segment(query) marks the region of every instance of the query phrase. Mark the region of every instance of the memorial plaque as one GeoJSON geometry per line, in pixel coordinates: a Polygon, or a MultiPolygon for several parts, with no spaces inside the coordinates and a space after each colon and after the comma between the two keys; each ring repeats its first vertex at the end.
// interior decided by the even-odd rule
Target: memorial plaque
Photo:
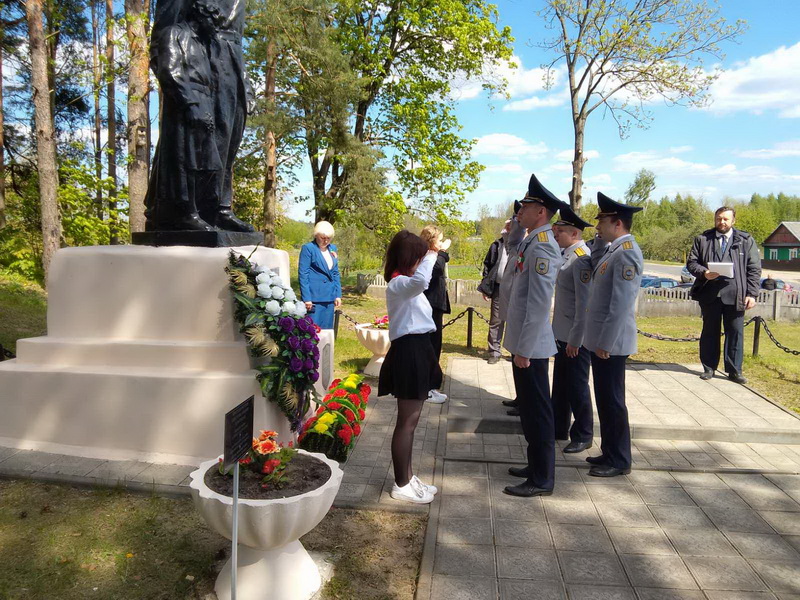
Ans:
{"type": "Polygon", "coordinates": [[[224,451],[223,468],[226,470],[243,458],[252,447],[254,412],[254,395],[249,398],[225,414],[224,445],[224,451]]]}

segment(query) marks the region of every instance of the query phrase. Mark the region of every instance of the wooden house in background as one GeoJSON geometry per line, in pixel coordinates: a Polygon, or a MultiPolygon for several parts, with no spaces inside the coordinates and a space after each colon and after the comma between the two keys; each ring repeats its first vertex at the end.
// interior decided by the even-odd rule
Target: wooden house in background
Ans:
{"type": "Polygon", "coordinates": [[[781,268],[791,270],[800,270],[800,221],[784,221],[765,239],[763,245],[764,251],[763,268],[781,268]]]}

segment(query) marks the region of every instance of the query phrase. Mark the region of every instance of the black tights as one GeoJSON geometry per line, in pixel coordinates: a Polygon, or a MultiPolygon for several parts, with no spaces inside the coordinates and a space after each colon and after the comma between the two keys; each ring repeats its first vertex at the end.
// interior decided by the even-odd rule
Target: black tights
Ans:
{"type": "Polygon", "coordinates": [[[396,484],[400,487],[407,485],[412,476],[412,454],[414,433],[424,404],[424,400],[408,400],[398,399],[397,419],[392,439],[391,450],[396,484]]]}

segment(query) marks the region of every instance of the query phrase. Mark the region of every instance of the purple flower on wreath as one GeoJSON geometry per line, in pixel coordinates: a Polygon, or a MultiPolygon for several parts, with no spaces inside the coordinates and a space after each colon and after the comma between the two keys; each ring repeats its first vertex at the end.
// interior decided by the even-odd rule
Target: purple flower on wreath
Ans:
{"type": "Polygon", "coordinates": [[[313,340],[307,338],[302,340],[301,344],[301,348],[303,352],[307,353],[312,352],[312,349],[316,347],[316,346],[313,341],[313,340]]]}
{"type": "Polygon", "coordinates": [[[316,382],[319,378],[319,374],[317,370],[312,370],[308,375],[309,379],[313,382],[316,382]]]}
{"type": "Polygon", "coordinates": [[[296,323],[294,318],[286,316],[288,317],[283,317],[278,320],[278,324],[284,332],[289,333],[294,329],[296,323]]]}
{"type": "Polygon", "coordinates": [[[308,358],[304,361],[304,369],[307,371],[313,370],[316,367],[314,359],[308,358]]]}
{"type": "Polygon", "coordinates": [[[305,318],[297,320],[297,326],[300,331],[305,333],[309,332],[312,328],[307,319],[305,318]]]}
{"type": "Polygon", "coordinates": [[[313,336],[313,338],[315,342],[319,342],[319,338],[320,339],[317,333],[315,332],[313,336]]]}
{"type": "Polygon", "coordinates": [[[292,372],[297,373],[303,369],[304,363],[302,359],[293,356],[290,360],[289,367],[292,372]]]}
{"type": "Polygon", "coordinates": [[[298,337],[294,336],[290,336],[288,339],[288,345],[291,350],[294,351],[298,350],[301,346],[301,341],[298,337]]]}
{"type": "Polygon", "coordinates": [[[311,354],[315,359],[319,359],[320,355],[320,352],[318,346],[314,345],[311,350],[311,354]]]}

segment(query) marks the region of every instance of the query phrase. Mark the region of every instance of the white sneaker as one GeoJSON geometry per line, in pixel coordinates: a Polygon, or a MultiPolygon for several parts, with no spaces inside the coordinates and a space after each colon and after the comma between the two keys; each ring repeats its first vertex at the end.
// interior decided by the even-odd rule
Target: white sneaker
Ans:
{"type": "Polygon", "coordinates": [[[434,495],[426,489],[421,486],[414,485],[412,481],[400,488],[395,482],[389,495],[393,498],[419,504],[427,504],[432,502],[434,498],[434,495]]]}
{"type": "Polygon", "coordinates": [[[441,393],[436,390],[430,390],[428,395],[427,402],[438,404],[444,403],[447,399],[446,395],[441,393]]]}
{"type": "Polygon", "coordinates": [[[438,488],[431,484],[426,484],[419,479],[415,474],[411,479],[411,483],[415,485],[420,486],[425,490],[429,491],[431,494],[436,495],[438,492],[438,488]]]}

